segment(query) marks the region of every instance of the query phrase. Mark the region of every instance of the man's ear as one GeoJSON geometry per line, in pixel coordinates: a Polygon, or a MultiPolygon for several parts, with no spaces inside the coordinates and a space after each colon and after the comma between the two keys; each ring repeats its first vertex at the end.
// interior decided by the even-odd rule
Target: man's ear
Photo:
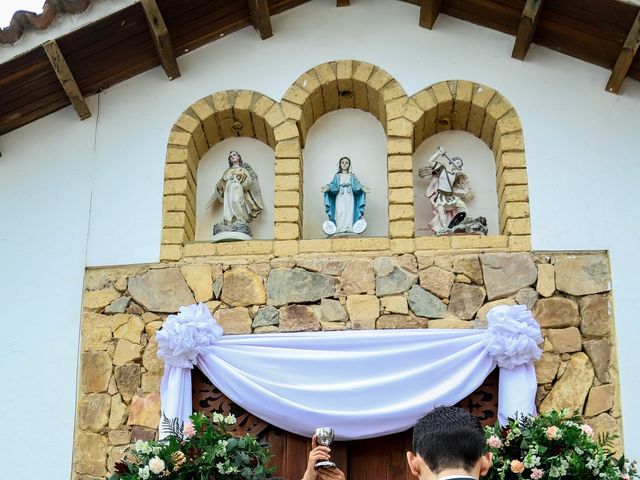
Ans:
{"type": "Polygon", "coordinates": [[[407,461],[410,469],[412,473],[415,477],[420,477],[421,469],[419,458],[415,453],[411,451],[407,451],[407,461]]]}
{"type": "Polygon", "coordinates": [[[480,462],[480,476],[485,476],[488,472],[492,465],[493,458],[493,454],[491,452],[487,452],[481,457],[480,462]]]}

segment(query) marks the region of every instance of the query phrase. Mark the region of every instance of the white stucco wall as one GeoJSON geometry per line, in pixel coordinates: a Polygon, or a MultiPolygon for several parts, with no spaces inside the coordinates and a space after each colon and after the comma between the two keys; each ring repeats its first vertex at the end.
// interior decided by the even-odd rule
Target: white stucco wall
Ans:
{"type": "Polygon", "coordinates": [[[0,261],[2,276],[0,303],[5,339],[0,368],[0,426],[11,439],[2,449],[3,473],[7,478],[70,478],[76,382],[77,348],[84,265],[108,265],[158,261],[159,254],[163,168],[167,133],[178,115],[194,101],[217,90],[241,88],[257,90],[277,100],[302,72],[320,63],[343,58],[361,59],[387,69],[411,94],[433,83],[448,79],[468,79],[494,87],[515,105],[525,129],[534,248],[539,250],[608,249],[611,253],[627,450],[631,456],[640,457],[640,412],[633,406],[640,393],[640,378],[634,370],[640,335],[635,318],[639,302],[635,283],[640,265],[637,254],[638,211],[634,194],[640,169],[635,157],[640,148],[636,114],[640,109],[640,83],[627,80],[619,97],[603,91],[610,72],[533,45],[525,63],[510,58],[514,38],[441,15],[432,32],[418,27],[418,6],[385,0],[354,1],[350,8],[335,8],[334,0],[316,0],[272,18],[274,37],[262,42],[250,27],[179,58],[182,77],[169,83],[159,67],[89,99],[92,118],[80,123],[70,107],[0,138],[0,261]]]}

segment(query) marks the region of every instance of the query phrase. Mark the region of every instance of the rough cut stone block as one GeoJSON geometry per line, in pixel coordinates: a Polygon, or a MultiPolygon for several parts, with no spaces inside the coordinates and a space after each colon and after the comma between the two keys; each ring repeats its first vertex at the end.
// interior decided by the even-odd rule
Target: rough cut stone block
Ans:
{"type": "Polygon", "coordinates": [[[554,409],[558,409],[567,408],[571,411],[577,410],[582,412],[586,397],[592,385],[595,374],[591,363],[588,356],[581,352],[573,355],[569,361],[565,371],[561,378],[556,383],[549,394],[545,398],[540,406],[540,411],[545,412],[554,409]]]}
{"type": "Polygon", "coordinates": [[[112,364],[111,359],[106,351],[88,351],[81,354],[81,380],[82,390],[86,393],[98,393],[107,391],[112,370],[112,364]]]}
{"type": "Polygon", "coordinates": [[[409,306],[415,315],[428,318],[441,318],[445,317],[447,307],[441,300],[417,285],[415,285],[409,290],[408,297],[409,306]]]}
{"type": "Polygon", "coordinates": [[[107,436],[95,433],[81,432],[76,435],[74,444],[73,469],[75,473],[103,477],[107,475],[106,463],[107,453],[107,436]]]}
{"type": "Polygon", "coordinates": [[[585,408],[584,415],[588,417],[597,415],[601,413],[609,411],[613,407],[614,395],[614,385],[609,384],[593,387],[590,389],[585,408]]]}
{"type": "Polygon", "coordinates": [[[552,328],[575,327],[580,324],[580,318],[578,312],[578,306],[574,301],[567,298],[559,297],[552,297],[545,299],[540,299],[536,304],[533,311],[533,315],[542,328],[552,328]]]}
{"type": "Polygon", "coordinates": [[[163,269],[154,269],[141,276],[129,277],[129,292],[135,301],[143,306],[149,311],[171,313],[177,312],[180,306],[189,305],[195,303],[194,297],[186,282],[178,270],[174,268],[167,268],[163,269]]]}
{"type": "Polygon", "coordinates": [[[584,350],[591,360],[597,377],[600,382],[605,383],[610,382],[609,369],[612,349],[610,341],[606,339],[589,340],[584,342],[584,350]]]}
{"type": "MultiPolygon", "coordinates": [[[[321,299],[321,310],[322,320],[325,322],[345,322],[349,319],[346,311],[342,305],[338,300],[330,299],[321,299]]],[[[323,330],[325,329],[323,326],[323,330]]]]}
{"type": "Polygon", "coordinates": [[[336,296],[345,296],[357,294],[372,294],[375,292],[374,271],[370,260],[351,260],[345,267],[342,273],[338,279],[338,283],[336,289],[336,296]]]}
{"type": "Polygon", "coordinates": [[[508,296],[515,293],[522,288],[530,286],[537,280],[537,269],[529,254],[525,253],[486,253],[479,256],[482,268],[488,299],[492,300],[508,296]]]}
{"type": "Polygon", "coordinates": [[[392,265],[390,271],[383,274],[377,273],[375,283],[376,281],[376,295],[381,296],[392,295],[406,292],[411,286],[417,282],[418,276],[411,272],[398,266],[392,265]]]}
{"type": "Polygon", "coordinates": [[[346,304],[346,309],[354,329],[375,329],[376,321],[380,314],[380,303],[378,298],[373,295],[352,295],[347,297],[346,304]]]}
{"type": "Polygon", "coordinates": [[[180,271],[186,282],[193,292],[196,303],[206,302],[212,299],[213,295],[212,286],[212,271],[210,265],[186,265],[180,268],[180,271]]]}
{"type": "Polygon", "coordinates": [[[568,327],[570,328],[558,329],[551,329],[547,330],[547,335],[553,346],[554,352],[560,354],[577,352],[582,349],[582,339],[579,330],[575,327],[568,327]]]}
{"type": "Polygon", "coordinates": [[[108,316],[95,313],[85,312],[83,316],[82,325],[82,340],[83,350],[107,350],[111,342],[112,335],[108,316]]]}
{"type": "Polygon", "coordinates": [[[556,354],[544,352],[542,355],[541,359],[535,362],[535,367],[537,382],[539,384],[548,384],[554,381],[561,362],[560,356],[556,354]]]}
{"type": "Polygon", "coordinates": [[[611,327],[611,310],[609,298],[607,294],[598,294],[583,297],[579,301],[580,309],[580,313],[582,320],[580,327],[583,334],[587,336],[592,336],[601,337],[610,333],[611,327]]]}
{"type": "Polygon", "coordinates": [[[381,298],[381,304],[383,312],[390,313],[404,314],[408,314],[408,305],[406,297],[402,296],[390,296],[381,298]]]}
{"type": "Polygon", "coordinates": [[[419,278],[420,286],[432,293],[441,298],[448,298],[455,279],[455,274],[436,266],[432,266],[420,272],[419,278]]]}
{"type": "Polygon", "coordinates": [[[90,394],[83,397],[78,404],[78,427],[83,430],[99,432],[107,426],[109,418],[111,399],[110,394],[104,393],[102,394],[90,394]]]}
{"type": "Polygon", "coordinates": [[[228,309],[221,309],[216,312],[217,320],[220,325],[224,330],[224,334],[246,334],[251,333],[251,329],[252,321],[249,315],[248,309],[244,307],[236,307],[228,309]]]}
{"type": "Polygon", "coordinates": [[[279,324],[279,313],[277,309],[272,306],[268,305],[266,306],[260,307],[254,318],[252,323],[252,327],[255,328],[269,326],[275,326],[279,324]]]}
{"type": "Polygon", "coordinates": [[[152,393],[144,396],[135,396],[133,397],[129,411],[128,425],[136,425],[146,427],[152,429],[157,429],[159,424],[160,412],[160,397],[159,393],[152,393]]]}
{"type": "Polygon", "coordinates": [[[267,280],[267,303],[276,306],[284,305],[288,303],[305,303],[314,302],[324,298],[329,298],[333,297],[335,289],[335,281],[333,277],[318,273],[308,272],[302,269],[297,268],[295,269],[272,269],[267,280]]]}
{"type": "Polygon", "coordinates": [[[85,292],[83,303],[84,309],[91,311],[100,311],[122,295],[114,288],[103,289],[90,291],[85,292]]]}
{"type": "Polygon", "coordinates": [[[556,288],[560,291],[565,292],[571,295],[587,295],[609,291],[611,289],[611,285],[608,256],[602,254],[600,255],[585,255],[561,257],[556,258],[555,267],[556,288]]]}
{"type": "Polygon", "coordinates": [[[379,317],[376,323],[376,329],[404,329],[427,328],[430,322],[425,318],[421,318],[413,317],[409,315],[393,314],[389,315],[386,315],[379,317]]]}
{"type": "Polygon", "coordinates": [[[223,285],[221,295],[221,300],[231,306],[244,306],[265,304],[266,300],[266,294],[262,278],[252,271],[245,269],[233,269],[225,272],[223,279],[223,285]]]}
{"type": "Polygon", "coordinates": [[[467,320],[472,319],[485,300],[485,292],[483,287],[475,285],[469,285],[461,283],[453,284],[451,292],[448,311],[452,314],[463,320],[467,320]]]}
{"type": "Polygon", "coordinates": [[[284,332],[307,331],[316,331],[320,330],[320,323],[321,317],[320,310],[321,309],[306,305],[290,305],[280,308],[279,324],[280,330],[284,332]]]}

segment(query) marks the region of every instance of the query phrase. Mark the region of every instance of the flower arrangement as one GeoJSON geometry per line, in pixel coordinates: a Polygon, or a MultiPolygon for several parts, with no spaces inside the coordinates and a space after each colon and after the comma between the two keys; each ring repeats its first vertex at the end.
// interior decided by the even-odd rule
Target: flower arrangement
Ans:
{"type": "Polygon", "coordinates": [[[127,452],[124,459],[115,465],[115,472],[109,480],[152,480],[156,479],[175,480],[262,480],[270,477],[274,469],[265,467],[272,455],[267,444],[260,442],[249,433],[239,438],[232,434],[236,419],[234,415],[225,415],[216,412],[210,417],[202,413],[194,413],[182,426],[178,420],[170,420],[163,416],[163,427],[170,435],[159,441],[146,441],[138,440],[127,452]]]}
{"type": "Polygon", "coordinates": [[[486,448],[493,453],[493,467],[484,478],[491,480],[510,480],[521,479],[544,480],[562,478],[575,480],[600,478],[607,480],[629,480],[633,478],[639,478],[635,462],[630,462],[623,456],[617,459],[611,449],[612,444],[610,436],[606,435],[596,440],[590,426],[582,423],[578,413],[571,414],[566,410],[553,410],[538,416],[524,416],[510,420],[508,425],[503,427],[498,424],[492,427],[485,427],[486,448]]]}

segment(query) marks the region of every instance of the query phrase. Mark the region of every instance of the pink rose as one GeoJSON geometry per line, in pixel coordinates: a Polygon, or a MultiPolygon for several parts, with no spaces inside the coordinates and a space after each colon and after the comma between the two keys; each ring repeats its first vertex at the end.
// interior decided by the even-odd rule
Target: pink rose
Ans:
{"type": "Polygon", "coordinates": [[[544,470],[543,469],[533,468],[531,474],[530,478],[534,480],[538,480],[542,478],[544,474],[544,470]]]}
{"type": "Polygon", "coordinates": [[[549,440],[553,440],[559,438],[560,436],[558,427],[554,426],[551,426],[547,428],[546,432],[546,436],[549,440]]]}
{"type": "Polygon", "coordinates": [[[586,424],[582,424],[584,425],[581,425],[581,431],[585,434],[590,437],[593,437],[594,432],[593,431],[592,427],[586,424]]]}
{"type": "Polygon", "coordinates": [[[190,438],[194,436],[196,433],[195,429],[193,425],[190,421],[185,421],[184,427],[183,429],[183,433],[186,438],[190,438]]]}
{"type": "Polygon", "coordinates": [[[510,464],[510,468],[513,473],[519,474],[523,472],[525,468],[524,464],[521,461],[517,460],[512,460],[510,464]]]}
{"type": "Polygon", "coordinates": [[[502,445],[502,441],[495,435],[491,435],[486,441],[487,445],[491,448],[501,448],[503,444],[502,445]]]}

